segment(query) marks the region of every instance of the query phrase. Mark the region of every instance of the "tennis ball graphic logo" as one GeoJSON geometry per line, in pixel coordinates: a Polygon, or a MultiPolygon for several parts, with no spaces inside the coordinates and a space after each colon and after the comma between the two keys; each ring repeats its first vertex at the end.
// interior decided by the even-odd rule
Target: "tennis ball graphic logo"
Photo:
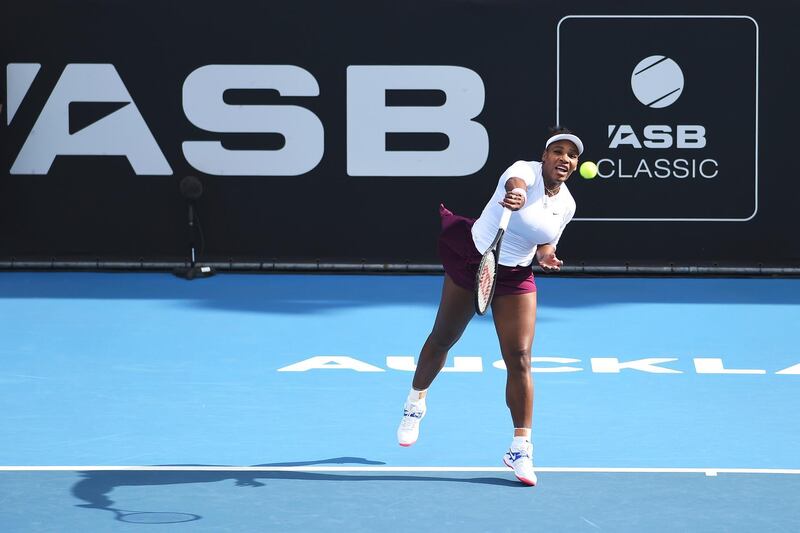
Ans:
{"type": "Polygon", "coordinates": [[[637,64],[633,71],[631,78],[631,86],[634,94],[641,103],[651,108],[664,108],[674,103],[682,93],[684,85],[684,78],[682,70],[675,61],[667,57],[659,55],[654,55],[644,59],[637,64]]]}

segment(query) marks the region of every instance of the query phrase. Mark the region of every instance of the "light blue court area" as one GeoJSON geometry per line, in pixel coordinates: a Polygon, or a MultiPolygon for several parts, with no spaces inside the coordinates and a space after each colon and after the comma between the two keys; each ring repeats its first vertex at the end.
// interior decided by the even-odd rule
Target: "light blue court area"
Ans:
{"type": "MultiPolygon", "coordinates": [[[[223,274],[189,283],[166,274],[32,273],[0,272],[0,465],[24,469],[0,471],[0,524],[12,524],[10,531],[63,531],[66,523],[74,530],[106,531],[133,527],[119,516],[160,523],[159,512],[196,519],[146,529],[223,531],[268,530],[338,529],[391,530],[404,505],[428,500],[426,515],[464,530],[502,530],[503,502],[526,504],[526,517],[541,524],[569,524],[560,530],[659,531],[794,531],[800,529],[796,510],[800,504],[800,347],[800,279],[622,279],[538,277],[539,309],[533,363],[536,388],[534,439],[540,486],[523,489],[499,462],[511,437],[511,422],[504,403],[504,375],[491,317],[475,317],[430,392],[420,441],[408,450],[396,445],[395,432],[418,352],[434,320],[442,276],[270,275],[223,274]],[[105,466],[198,465],[195,470],[90,470],[105,466]],[[359,506],[366,515],[363,527],[345,520],[359,506]],[[234,474],[206,467],[257,467],[234,474]],[[37,471],[35,467],[60,467],[65,470],[37,471]]],[[[429,529],[412,519],[414,529],[429,529]]]]}
{"type": "Polygon", "coordinates": [[[480,473],[210,472],[4,472],[4,487],[14,488],[4,499],[0,514],[5,531],[155,531],[230,532],[253,531],[387,531],[464,531],[509,532],[530,531],[625,532],[692,531],[795,532],[800,525],[797,510],[800,475],[721,474],[715,478],[697,474],[657,474],[565,473],[544,475],[541,486],[526,489],[503,474],[480,473]]]}

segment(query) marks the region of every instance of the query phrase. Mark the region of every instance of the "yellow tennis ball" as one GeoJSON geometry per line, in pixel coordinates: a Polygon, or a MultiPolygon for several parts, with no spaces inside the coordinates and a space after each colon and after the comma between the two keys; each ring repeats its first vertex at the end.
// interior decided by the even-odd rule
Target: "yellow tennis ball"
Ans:
{"type": "Polygon", "coordinates": [[[596,163],[589,161],[585,161],[587,162],[582,163],[579,170],[581,176],[586,179],[592,179],[596,177],[598,173],[598,169],[596,163]]]}

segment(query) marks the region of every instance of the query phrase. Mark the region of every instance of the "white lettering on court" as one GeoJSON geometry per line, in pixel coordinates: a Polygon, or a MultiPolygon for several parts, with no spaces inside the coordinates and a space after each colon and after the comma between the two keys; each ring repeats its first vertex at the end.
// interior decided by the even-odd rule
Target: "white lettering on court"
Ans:
{"type": "Polygon", "coordinates": [[[760,369],[726,369],[721,358],[694,358],[694,364],[697,374],[766,374],[766,370],[760,369]]]}
{"type": "Polygon", "coordinates": [[[358,372],[386,372],[381,368],[348,356],[315,356],[294,364],[279,368],[278,371],[283,372],[303,372],[311,370],[352,370],[358,372]]]}
{"type": "Polygon", "coordinates": [[[646,358],[623,362],[620,362],[618,358],[592,358],[591,361],[593,373],[619,373],[624,369],[630,369],[649,373],[672,374],[679,374],[684,372],[680,371],[655,365],[657,365],[678,360],[675,358],[646,358]]]}
{"type": "MultiPolygon", "coordinates": [[[[531,371],[535,373],[557,373],[578,372],[583,370],[581,367],[565,366],[546,367],[534,366],[537,363],[559,363],[563,364],[572,363],[579,363],[580,359],[557,357],[531,357],[531,371]]],[[[506,366],[504,360],[498,360],[493,363],[492,366],[497,369],[506,370],[506,366]]]]}
{"type": "Polygon", "coordinates": [[[775,373],[777,374],[788,375],[800,375],[800,363],[791,366],[777,372],[775,373]]]}
{"type": "MultiPolygon", "coordinates": [[[[453,365],[450,367],[446,366],[441,370],[444,372],[483,372],[482,358],[479,356],[452,356],[453,365]]],[[[386,363],[387,367],[393,370],[406,371],[412,372],[416,370],[415,358],[412,356],[386,356],[386,363]]]]}

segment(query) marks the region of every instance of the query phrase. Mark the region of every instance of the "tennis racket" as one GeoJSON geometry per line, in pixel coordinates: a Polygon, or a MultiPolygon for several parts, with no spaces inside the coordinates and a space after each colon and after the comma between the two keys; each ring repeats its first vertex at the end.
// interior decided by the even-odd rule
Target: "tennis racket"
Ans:
{"type": "Polygon", "coordinates": [[[475,297],[474,299],[476,311],[481,316],[485,315],[490,306],[495,291],[501,241],[508,225],[512,212],[509,208],[504,208],[500,221],[497,233],[492,243],[484,254],[479,264],[476,276],[475,287],[475,297]]]}

